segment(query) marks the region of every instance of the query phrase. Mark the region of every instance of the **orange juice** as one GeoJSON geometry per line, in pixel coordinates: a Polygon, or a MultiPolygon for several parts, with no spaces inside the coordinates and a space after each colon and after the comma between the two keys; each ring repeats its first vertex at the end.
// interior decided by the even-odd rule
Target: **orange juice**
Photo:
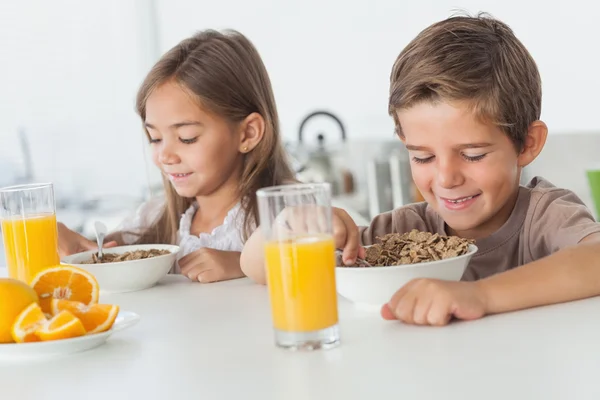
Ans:
{"type": "Polygon", "coordinates": [[[338,323],[337,299],[335,277],[335,249],[332,237],[323,235],[306,237],[286,242],[271,241],[266,243],[265,250],[268,283],[271,300],[274,327],[280,331],[299,332],[315,331],[331,327],[338,323]]]}
{"type": "Polygon", "coordinates": [[[2,232],[9,276],[27,283],[42,269],[59,264],[56,218],[55,214],[39,214],[41,215],[24,218],[15,217],[2,220],[2,232]]]}

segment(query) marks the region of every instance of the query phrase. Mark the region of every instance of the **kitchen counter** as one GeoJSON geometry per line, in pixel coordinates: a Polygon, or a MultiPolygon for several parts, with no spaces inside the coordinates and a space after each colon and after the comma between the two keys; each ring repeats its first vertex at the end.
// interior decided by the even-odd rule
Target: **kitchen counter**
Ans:
{"type": "Polygon", "coordinates": [[[156,287],[140,292],[101,296],[101,302],[118,303],[121,308],[141,315],[141,321],[132,328],[115,334],[102,346],[89,351],[58,358],[11,361],[0,360],[0,398],[25,400],[110,399],[306,399],[487,399],[599,399],[600,391],[597,375],[600,368],[600,319],[596,318],[600,304],[599,298],[487,317],[477,321],[453,323],[445,327],[420,327],[382,320],[377,314],[357,310],[344,299],[340,299],[341,346],[332,350],[307,353],[287,351],[274,347],[267,289],[244,279],[205,285],[192,283],[182,276],[168,276],[156,287]]]}

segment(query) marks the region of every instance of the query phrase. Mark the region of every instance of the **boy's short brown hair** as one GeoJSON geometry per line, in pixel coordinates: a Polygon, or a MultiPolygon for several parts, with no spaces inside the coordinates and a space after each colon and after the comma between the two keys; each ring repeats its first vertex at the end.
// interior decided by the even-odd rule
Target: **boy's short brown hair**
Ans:
{"type": "Polygon", "coordinates": [[[529,125],[541,117],[541,79],[535,62],[526,48],[515,36],[512,30],[505,24],[484,14],[480,14],[475,17],[465,16],[455,16],[434,24],[424,30],[404,48],[394,63],[390,81],[389,113],[394,118],[397,134],[404,137],[395,111],[405,109],[423,101],[468,101],[477,116],[502,128],[508,135],[519,152],[523,147],[529,125]]]}

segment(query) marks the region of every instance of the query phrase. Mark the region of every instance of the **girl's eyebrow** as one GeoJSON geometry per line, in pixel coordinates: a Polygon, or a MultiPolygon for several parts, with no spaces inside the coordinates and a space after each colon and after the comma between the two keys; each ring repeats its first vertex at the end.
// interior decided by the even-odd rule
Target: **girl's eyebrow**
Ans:
{"type": "MultiPolygon", "coordinates": [[[[190,120],[184,120],[186,121],[179,122],[171,125],[170,128],[178,129],[178,128],[186,126],[203,126],[202,122],[190,120]]],[[[146,128],[151,129],[156,129],[155,126],[148,122],[145,122],[144,124],[146,128]]]]}

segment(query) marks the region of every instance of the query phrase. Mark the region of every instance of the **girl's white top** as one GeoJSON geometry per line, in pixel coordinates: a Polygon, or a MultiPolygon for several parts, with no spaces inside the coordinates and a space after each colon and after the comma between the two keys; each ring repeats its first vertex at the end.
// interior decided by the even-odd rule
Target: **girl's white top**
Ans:
{"type": "MultiPolygon", "coordinates": [[[[211,233],[201,233],[195,236],[190,232],[193,218],[198,209],[198,205],[195,201],[181,216],[179,226],[177,243],[180,247],[177,260],[201,248],[210,248],[225,251],[242,251],[243,247],[242,236],[244,213],[239,202],[227,214],[222,224],[213,229],[211,233]]],[[[140,206],[134,215],[121,223],[118,230],[128,232],[141,232],[150,226],[159,216],[165,203],[165,199],[160,197],[151,199],[140,206]]],[[[123,237],[126,244],[132,244],[136,239],[135,235],[125,233],[123,237]]],[[[174,272],[179,273],[178,262],[176,264],[174,272]]]]}
{"type": "Polygon", "coordinates": [[[227,214],[222,224],[213,229],[211,233],[201,233],[197,236],[190,233],[193,218],[198,209],[198,205],[195,201],[186,211],[182,216],[180,220],[178,235],[178,240],[183,256],[204,247],[226,251],[242,251],[243,247],[242,237],[241,233],[243,228],[243,214],[240,203],[236,204],[227,214]]]}

